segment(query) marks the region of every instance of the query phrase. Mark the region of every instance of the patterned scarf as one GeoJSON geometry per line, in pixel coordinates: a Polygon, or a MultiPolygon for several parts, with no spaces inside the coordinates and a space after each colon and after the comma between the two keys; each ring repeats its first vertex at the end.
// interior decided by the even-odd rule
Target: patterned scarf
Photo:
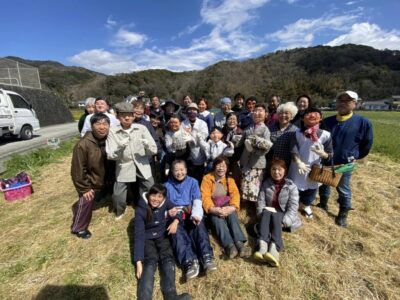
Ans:
{"type": "Polygon", "coordinates": [[[304,133],[305,137],[309,138],[314,142],[318,141],[318,137],[317,132],[319,128],[319,124],[318,124],[308,128],[304,131],[304,133]]]}

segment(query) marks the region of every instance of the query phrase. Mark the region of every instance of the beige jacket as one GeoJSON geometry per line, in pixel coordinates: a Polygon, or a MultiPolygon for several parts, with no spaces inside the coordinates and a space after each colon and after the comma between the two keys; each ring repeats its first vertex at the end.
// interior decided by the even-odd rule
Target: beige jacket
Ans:
{"type": "Polygon", "coordinates": [[[151,155],[157,155],[157,147],[155,141],[146,127],[140,124],[133,123],[128,131],[123,130],[120,125],[111,128],[106,142],[106,150],[108,159],[116,161],[116,180],[119,182],[136,182],[136,168],[138,168],[143,177],[147,179],[152,176],[150,164],[151,155]]]}

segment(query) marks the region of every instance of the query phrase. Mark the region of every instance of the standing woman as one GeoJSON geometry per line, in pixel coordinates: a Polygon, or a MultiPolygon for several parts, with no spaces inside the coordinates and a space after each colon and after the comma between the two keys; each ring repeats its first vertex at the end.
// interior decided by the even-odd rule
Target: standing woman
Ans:
{"type": "Polygon", "coordinates": [[[251,248],[244,245],[246,238],[241,229],[239,220],[237,214],[240,209],[240,194],[233,178],[228,177],[229,159],[221,155],[216,158],[213,163],[213,170],[203,178],[201,186],[201,192],[204,211],[209,215],[214,230],[225,251],[226,256],[231,259],[238,255],[241,257],[247,257],[251,255],[251,248]]]}
{"type": "Polygon", "coordinates": [[[203,97],[201,97],[197,102],[199,113],[198,117],[207,123],[208,128],[209,132],[210,132],[213,127],[214,129],[214,118],[213,116],[208,109],[210,108],[207,100],[203,97]]]}
{"type": "Polygon", "coordinates": [[[298,97],[296,101],[296,105],[298,109],[298,111],[291,122],[293,124],[300,128],[302,124],[302,119],[304,115],[305,110],[308,108],[313,106],[312,100],[310,96],[306,94],[303,94],[298,97]]]}
{"type": "Polygon", "coordinates": [[[305,112],[303,118],[303,126],[295,132],[292,141],[292,148],[291,150],[293,161],[290,166],[288,175],[298,187],[299,191],[299,199],[302,206],[302,210],[307,218],[312,218],[313,216],[311,205],[315,198],[319,184],[308,177],[312,165],[316,165],[327,164],[332,157],[333,151],[331,135],[328,131],[323,130],[319,128],[322,118],[322,114],[320,110],[316,108],[308,108],[305,112]]]}
{"type": "Polygon", "coordinates": [[[292,159],[290,151],[291,141],[293,136],[298,128],[293,124],[290,123],[290,122],[296,114],[298,110],[296,106],[293,102],[287,102],[287,103],[279,105],[277,109],[278,117],[278,121],[269,126],[269,129],[271,133],[271,141],[273,145],[270,151],[268,152],[267,157],[268,163],[273,159],[280,159],[285,161],[287,168],[289,167],[292,159]]]}
{"type": "Polygon", "coordinates": [[[237,186],[240,186],[241,180],[241,172],[239,164],[240,157],[242,153],[244,148],[244,144],[239,145],[243,134],[243,130],[239,127],[238,120],[239,116],[236,113],[232,112],[226,116],[226,122],[223,128],[223,133],[224,137],[223,139],[227,142],[231,142],[234,146],[234,153],[229,159],[230,170],[231,174],[234,179],[237,186]]]}
{"type": "Polygon", "coordinates": [[[87,116],[94,113],[95,111],[95,98],[91,97],[90,97],[86,99],[85,104],[85,111],[83,115],[80,118],[78,122],[78,128],[79,132],[81,132],[83,128],[84,123],[87,116]]]}

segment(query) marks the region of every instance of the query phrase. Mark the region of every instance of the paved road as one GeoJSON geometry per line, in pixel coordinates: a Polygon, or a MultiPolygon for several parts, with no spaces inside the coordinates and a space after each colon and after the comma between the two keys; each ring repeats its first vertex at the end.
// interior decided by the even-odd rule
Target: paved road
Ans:
{"type": "Polygon", "coordinates": [[[26,153],[34,149],[46,146],[48,138],[60,138],[60,140],[65,140],[70,138],[78,134],[77,123],[73,122],[74,123],[69,123],[57,125],[42,127],[38,133],[30,140],[24,141],[12,138],[7,138],[0,141],[0,173],[5,171],[3,165],[4,161],[6,161],[13,154],[19,154],[26,153]]]}

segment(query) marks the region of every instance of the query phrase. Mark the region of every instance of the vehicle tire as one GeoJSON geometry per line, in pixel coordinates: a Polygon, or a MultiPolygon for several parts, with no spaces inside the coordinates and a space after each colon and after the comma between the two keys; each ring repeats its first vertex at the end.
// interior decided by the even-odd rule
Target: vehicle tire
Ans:
{"type": "Polygon", "coordinates": [[[32,128],[28,125],[26,125],[22,127],[20,134],[20,138],[23,140],[27,140],[32,139],[33,135],[33,133],[32,128]]]}

